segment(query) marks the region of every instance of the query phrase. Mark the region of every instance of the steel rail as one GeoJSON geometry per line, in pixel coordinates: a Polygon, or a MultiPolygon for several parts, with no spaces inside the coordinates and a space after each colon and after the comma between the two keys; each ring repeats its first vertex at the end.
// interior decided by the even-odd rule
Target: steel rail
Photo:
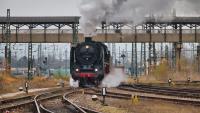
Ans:
{"type": "Polygon", "coordinates": [[[120,85],[118,88],[118,89],[123,90],[125,90],[135,92],[150,93],[155,94],[166,95],[173,96],[184,97],[191,98],[195,98],[199,99],[200,97],[200,95],[199,90],[193,90],[181,89],[183,90],[179,89],[176,89],[164,87],[155,87],[151,86],[153,87],[149,86],[149,87],[137,85],[120,85]]]}
{"type": "MultiPolygon", "coordinates": [[[[164,101],[173,102],[181,104],[189,104],[197,106],[200,106],[200,100],[192,100],[191,98],[191,100],[184,98],[172,98],[174,97],[169,98],[165,98],[158,95],[159,96],[149,96],[141,95],[137,95],[138,98],[147,99],[160,100],[164,101]]],[[[132,96],[132,94],[118,93],[111,92],[107,92],[107,95],[106,96],[108,97],[120,99],[132,99],[133,94],[132,96]]],[[[103,95],[99,92],[85,92],[85,94],[96,95],[100,96],[103,95]]]]}
{"type": "MultiPolygon", "coordinates": [[[[68,103],[71,105],[81,113],[88,113],[80,107],[69,100],[68,101],[67,96],[76,92],[77,94],[78,91],[72,91],[74,92],[67,93],[63,95],[63,102],[68,103]]],[[[79,91],[79,92],[80,92],[81,91],[79,91]]]]}

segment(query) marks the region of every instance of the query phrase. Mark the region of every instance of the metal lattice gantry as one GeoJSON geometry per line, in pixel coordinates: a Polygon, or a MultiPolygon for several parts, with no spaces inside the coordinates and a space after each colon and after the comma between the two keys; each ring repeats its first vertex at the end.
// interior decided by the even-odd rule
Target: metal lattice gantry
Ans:
{"type": "MultiPolygon", "coordinates": [[[[132,38],[132,29],[131,31],[132,22],[109,22],[111,23],[102,22],[102,26],[98,27],[96,31],[97,36],[94,36],[94,40],[96,41],[112,43],[124,43],[139,42],[143,43],[152,42],[158,42],[162,43],[169,42],[173,43],[174,42],[200,42],[200,17],[175,17],[169,20],[163,19],[148,18],[142,23],[136,26],[136,34],[137,38],[132,38]]],[[[31,24],[37,27],[39,26],[44,29],[33,28],[33,36],[32,43],[70,43],[75,42],[79,39],[80,42],[84,41],[84,35],[79,29],[79,21],[80,17],[73,16],[75,17],[10,17],[11,31],[11,43],[28,43],[30,40],[29,35],[28,37],[29,31],[23,27],[31,24]],[[51,29],[52,26],[56,27],[58,29],[51,29]],[[66,26],[70,28],[65,29],[66,26]]],[[[0,25],[3,31],[5,29],[6,21],[6,17],[0,17],[0,25]]],[[[2,38],[3,36],[0,37],[0,42],[3,42],[2,38]]]]}
{"type": "MultiPolygon", "coordinates": [[[[93,40],[102,42],[113,43],[135,43],[137,46],[137,43],[143,43],[146,47],[146,43],[149,43],[149,55],[146,54],[146,50],[145,50],[143,59],[145,60],[149,59],[149,64],[155,65],[157,58],[155,51],[155,47],[154,43],[173,43],[174,47],[174,52],[176,64],[178,66],[180,65],[180,58],[182,46],[182,43],[200,43],[200,17],[174,17],[168,20],[160,18],[156,19],[152,17],[149,18],[146,18],[144,22],[138,25],[133,25],[133,22],[126,22],[128,21],[120,22],[102,22],[101,26],[97,27],[96,33],[97,35],[93,37],[93,40]],[[146,58],[147,55],[149,58],[146,58]]],[[[10,17],[11,36],[10,41],[12,43],[75,43],[84,41],[84,36],[79,29],[79,21],[80,17],[73,16],[75,17],[10,17]],[[44,29],[37,29],[38,26],[42,27],[44,29]],[[51,29],[52,26],[56,27],[58,29],[51,29]],[[24,26],[28,27],[28,30],[23,28],[24,26]],[[65,27],[68,26],[67,30],[65,27]]],[[[2,31],[1,34],[0,41],[5,43],[4,36],[5,38],[4,32],[6,28],[7,21],[7,17],[0,17],[0,26],[2,31]]],[[[138,59],[136,55],[133,59],[134,61],[138,59]]],[[[177,67],[178,70],[181,67],[177,67]]],[[[31,44],[29,47],[31,48],[31,44]]]]}
{"type": "MultiPolygon", "coordinates": [[[[157,19],[150,17],[152,18],[146,18],[146,19],[142,24],[136,25],[130,24],[133,22],[102,22],[102,26],[107,26],[105,27],[111,31],[106,30],[107,32],[106,38],[105,38],[104,42],[110,42],[128,43],[134,43],[135,41],[135,47],[137,47],[137,43],[144,43],[142,44],[148,43],[149,45],[148,56],[148,71],[150,74],[152,67],[155,67],[157,61],[157,57],[155,43],[173,43],[173,48],[172,55],[173,63],[175,63],[172,68],[175,68],[174,67],[179,71],[181,70],[181,66],[180,62],[181,56],[181,52],[183,45],[181,44],[190,42],[195,43],[199,43],[200,41],[200,17],[175,17],[172,19],[168,20],[160,18],[161,19],[157,19]],[[118,40],[114,39],[111,42],[111,38],[109,39],[111,32],[116,35],[112,36],[118,38],[118,40]],[[130,27],[130,31],[128,33],[127,31],[130,27]]],[[[135,53],[133,48],[132,51],[132,68],[135,67],[133,64],[137,65],[137,50],[135,53]]],[[[146,60],[146,51],[144,56],[144,60],[146,60]]],[[[161,53],[161,57],[163,57],[162,51],[161,53]]],[[[146,61],[143,61],[146,66],[146,61]]],[[[161,46],[161,52],[163,48],[161,46]]],[[[134,49],[133,45],[132,46],[134,49]]],[[[136,75],[137,77],[137,72],[136,75]]]]}
{"type": "MultiPolygon", "coordinates": [[[[57,28],[57,30],[56,34],[54,38],[51,38],[52,41],[48,41],[51,42],[62,42],[61,39],[61,28],[66,27],[68,27],[68,31],[71,28],[72,31],[71,34],[72,39],[69,39],[70,41],[74,43],[78,42],[78,31],[79,21],[80,17],[76,16],[69,16],[65,17],[10,17],[10,24],[11,28],[15,28],[15,30],[12,29],[12,35],[15,34],[14,38],[11,39],[11,42],[16,43],[29,43],[30,41],[30,37],[26,36],[27,37],[23,36],[24,40],[21,38],[24,33],[29,33],[27,34],[31,33],[27,31],[23,33],[19,33],[22,30],[19,28],[28,27],[29,30],[31,25],[33,28],[31,28],[33,33],[32,43],[33,41],[33,43],[38,42],[38,43],[47,42],[48,38],[47,40],[48,33],[47,32],[48,28],[52,27],[52,26],[57,28]],[[35,35],[34,28],[41,27],[44,28],[39,30],[43,31],[43,40],[37,38],[35,35]],[[35,41],[35,40],[39,40],[40,41],[35,41]]],[[[6,22],[7,22],[6,17],[0,17],[0,22],[2,33],[5,28],[6,22]]],[[[4,36],[2,34],[1,39],[3,39],[4,36]]],[[[1,40],[1,42],[3,42],[5,41],[1,40]]],[[[66,37],[64,38],[69,38],[67,37],[66,37]]]]}
{"type": "MultiPolygon", "coordinates": [[[[32,71],[33,65],[33,59],[32,50],[33,46],[32,43],[34,42],[35,38],[35,36],[33,32],[34,28],[39,27],[37,26],[42,27],[44,32],[43,33],[44,41],[47,42],[47,32],[46,32],[48,28],[53,26],[58,28],[57,31],[58,31],[56,36],[57,42],[61,42],[61,28],[65,27],[66,26],[72,30],[71,39],[72,45],[78,43],[78,31],[79,21],[80,17],[11,17],[10,14],[10,9],[8,9],[7,12],[7,17],[0,17],[1,36],[0,38],[2,43],[6,43],[5,49],[6,69],[7,72],[11,72],[9,71],[11,68],[11,53],[10,44],[13,43],[21,43],[20,39],[23,40],[25,40],[25,43],[28,43],[28,79],[30,79],[32,78],[33,70],[32,71]],[[23,33],[21,34],[19,34],[20,28],[22,28],[23,27],[28,27],[28,34],[24,39],[23,33]],[[11,29],[15,28],[15,39],[13,37],[13,33],[11,33],[11,29]]],[[[67,38],[69,37],[65,37],[63,38],[67,38]]]]}

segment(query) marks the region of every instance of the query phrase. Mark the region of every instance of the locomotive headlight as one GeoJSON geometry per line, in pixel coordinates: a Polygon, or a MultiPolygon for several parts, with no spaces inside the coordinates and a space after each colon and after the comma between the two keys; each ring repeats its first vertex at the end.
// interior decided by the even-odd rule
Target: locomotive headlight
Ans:
{"type": "Polygon", "coordinates": [[[95,68],[95,72],[99,71],[97,70],[99,69],[95,68]]]}
{"type": "Polygon", "coordinates": [[[80,70],[78,68],[74,70],[77,72],[80,70]]]}
{"type": "Polygon", "coordinates": [[[87,48],[85,49],[89,49],[90,48],[89,45],[84,46],[87,48]]]}

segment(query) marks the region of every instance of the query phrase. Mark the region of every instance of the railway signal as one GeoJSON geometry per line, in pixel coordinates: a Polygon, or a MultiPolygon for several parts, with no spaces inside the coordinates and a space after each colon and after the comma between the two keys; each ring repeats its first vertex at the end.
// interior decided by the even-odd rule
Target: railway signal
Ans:
{"type": "Polygon", "coordinates": [[[103,87],[102,90],[103,101],[103,105],[105,105],[105,99],[107,91],[106,87],[103,87]]]}
{"type": "Polygon", "coordinates": [[[28,93],[28,82],[25,82],[25,91],[27,95],[28,93]]]}

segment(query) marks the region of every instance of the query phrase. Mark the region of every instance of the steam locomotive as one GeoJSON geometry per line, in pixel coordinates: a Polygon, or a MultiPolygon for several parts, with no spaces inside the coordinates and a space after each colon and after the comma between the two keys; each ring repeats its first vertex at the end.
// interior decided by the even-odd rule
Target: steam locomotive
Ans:
{"type": "Polygon", "coordinates": [[[98,86],[101,82],[103,80],[104,76],[110,72],[110,52],[105,44],[98,42],[92,41],[92,38],[90,37],[86,37],[84,42],[78,44],[74,47],[71,47],[70,56],[70,72],[72,77],[76,82],[78,79],[79,83],[79,87],[83,87],[87,85],[96,85],[98,86]]]}

